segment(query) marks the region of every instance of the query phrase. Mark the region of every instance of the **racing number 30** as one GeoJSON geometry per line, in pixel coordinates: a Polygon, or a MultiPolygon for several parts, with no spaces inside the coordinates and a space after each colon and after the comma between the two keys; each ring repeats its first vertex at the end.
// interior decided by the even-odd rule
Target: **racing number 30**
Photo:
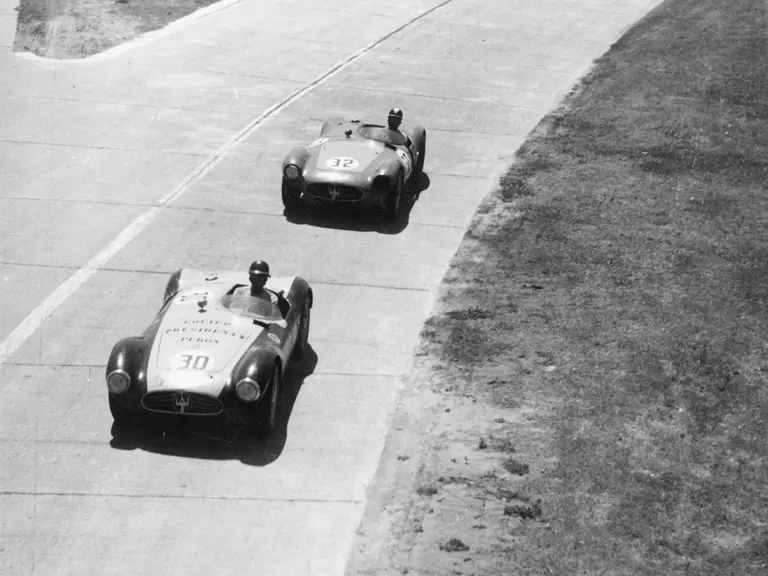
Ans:
{"type": "Polygon", "coordinates": [[[185,354],[181,356],[182,365],[178,368],[185,369],[204,370],[207,366],[209,362],[210,358],[208,356],[200,355],[196,356],[185,354]]]}

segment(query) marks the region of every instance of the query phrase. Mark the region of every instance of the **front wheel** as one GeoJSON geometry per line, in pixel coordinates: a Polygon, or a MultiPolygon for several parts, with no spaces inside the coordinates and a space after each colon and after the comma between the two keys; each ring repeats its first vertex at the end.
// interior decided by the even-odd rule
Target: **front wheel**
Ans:
{"type": "Polygon", "coordinates": [[[287,212],[294,212],[300,210],[300,200],[301,192],[290,186],[283,178],[282,189],[282,202],[287,212]]]}
{"type": "Polygon", "coordinates": [[[390,193],[387,197],[384,204],[384,217],[387,222],[394,222],[399,215],[403,189],[402,180],[402,174],[398,179],[394,189],[390,193]]]}
{"type": "Polygon", "coordinates": [[[281,380],[279,368],[276,366],[273,371],[271,379],[266,393],[266,397],[261,400],[257,409],[258,413],[257,415],[258,425],[261,430],[268,433],[273,431],[276,426],[277,420],[277,411],[281,380]]]}
{"type": "Polygon", "coordinates": [[[119,402],[110,395],[109,398],[109,407],[115,423],[122,427],[127,427],[131,425],[135,419],[134,416],[133,410],[119,402]]]}

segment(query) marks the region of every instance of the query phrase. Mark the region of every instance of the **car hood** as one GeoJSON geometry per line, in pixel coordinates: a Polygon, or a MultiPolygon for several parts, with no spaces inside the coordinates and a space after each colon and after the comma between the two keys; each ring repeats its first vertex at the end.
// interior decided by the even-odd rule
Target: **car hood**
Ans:
{"type": "Polygon", "coordinates": [[[352,138],[331,139],[315,146],[311,146],[307,149],[310,155],[305,165],[304,178],[308,181],[333,181],[342,183],[346,182],[353,183],[370,178],[385,163],[392,160],[390,152],[383,143],[365,138],[351,137],[352,138]]]}
{"type": "Polygon", "coordinates": [[[192,301],[192,306],[179,306],[170,308],[160,324],[151,350],[147,370],[147,391],[186,390],[218,396],[230,377],[231,372],[237,362],[265,329],[246,318],[221,310],[209,309],[200,314],[192,301]]]}

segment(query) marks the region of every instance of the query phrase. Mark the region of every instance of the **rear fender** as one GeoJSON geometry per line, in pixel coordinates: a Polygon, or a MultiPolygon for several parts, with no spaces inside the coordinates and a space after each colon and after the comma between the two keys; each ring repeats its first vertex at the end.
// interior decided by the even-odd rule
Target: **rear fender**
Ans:
{"type": "Polygon", "coordinates": [[[308,298],[310,298],[310,308],[311,306],[311,291],[307,282],[302,278],[296,276],[289,289],[285,294],[285,298],[289,301],[293,310],[302,307],[304,302],[308,298]]]}
{"type": "Polygon", "coordinates": [[[285,319],[288,324],[292,339],[289,345],[291,347],[295,345],[295,339],[298,335],[298,328],[302,317],[305,304],[308,302],[310,309],[312,306],[312,293],[307,282],[300,277],[296,277],[288,291],[284,295],[291,307],[285,319]]]}
{"type": "Polygon", "coordinates": [[[424,144],[426,136],[426,130],[421,126],[413,126],[415,127],[405,128],[401,131],[410,138],[412,144],[411,148],[414,152],[419,151],[424,144]]]}

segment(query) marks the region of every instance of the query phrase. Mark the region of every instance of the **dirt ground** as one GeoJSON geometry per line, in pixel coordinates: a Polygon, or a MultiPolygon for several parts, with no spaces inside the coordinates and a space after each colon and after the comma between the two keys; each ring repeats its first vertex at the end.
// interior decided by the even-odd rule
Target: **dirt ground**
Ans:
{"type": "Polygon", "coordinates": [[[20,0],[14,51],[30,51],[42,57],[61,59],[81,58],[102,52],[107,49],[137,37],[146,32],[158,29],[203,7],[214,4],[215,0],[20,0]]]}
{"type": "Polygon", "coordinates": [[[443,282],[437,307],[423,329],[420,352],[398,409],[348,573],[358,575],[672,575],[768,575],[768,360],[768,198],[765,193],[768,160],[768,14],[762,1],[667,0],[620,39],[565,101],[532,132],[496,191],[482,204],[443,282]]]}

